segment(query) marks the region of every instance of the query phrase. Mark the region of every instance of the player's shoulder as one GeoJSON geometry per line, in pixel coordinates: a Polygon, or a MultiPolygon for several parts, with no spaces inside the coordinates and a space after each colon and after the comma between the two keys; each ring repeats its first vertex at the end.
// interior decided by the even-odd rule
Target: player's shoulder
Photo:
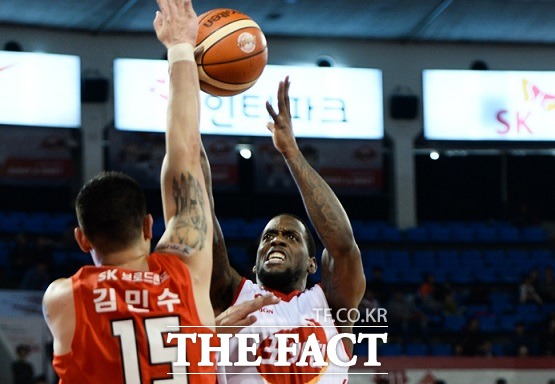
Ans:
{"type": "Polygon", "coordinates": [[[59,278],[51,283],[46,290],[43,296],[43,307],[48,308],[54,307],[59,305],[62,306],[66,304],[69,300],[73,301],[73,295],[72,278],[59,278]]]}

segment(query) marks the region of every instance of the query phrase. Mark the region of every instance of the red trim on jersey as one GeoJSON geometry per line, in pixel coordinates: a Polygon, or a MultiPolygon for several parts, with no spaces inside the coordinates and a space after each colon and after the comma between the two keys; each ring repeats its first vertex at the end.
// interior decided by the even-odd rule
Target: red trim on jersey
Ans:
{"type": "Polygon", "coordinates": [[[235,293],[230,306],[236,305],[235,304],[242,289],[247,279],[244,277],[242,277],[241,281],[235,293]]]}
{"type": "MultiPolygon", "coordinates": [[[[278,297],[282,300],[288,302],[293,298],[303,293],[303,291],[295,290],[287,294],[281,292],[270,288],[265,287],[256,283],[252,283],[258,286],[262,289],[271,293],[278,297]]],[[[237,299],[247,279],[243,277],[236,292],[231,305],[235,305],[237,299]]]]}
{"type": "Polygon", "coordinates": [[[299,290],[295,290],[287,294],[262,286],[259,286],[263,289],[272,293],[276,296],[280,298],[282,300],[288,302],[293,298],[303,293],[303,292],[299,290]]]}

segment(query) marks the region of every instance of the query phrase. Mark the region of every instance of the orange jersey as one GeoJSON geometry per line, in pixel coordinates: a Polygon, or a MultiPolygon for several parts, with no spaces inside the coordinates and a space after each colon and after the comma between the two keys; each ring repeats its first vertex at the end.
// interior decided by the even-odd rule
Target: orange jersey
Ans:
{"type": "MultiPolygon", "coordinates": [[[[75,303],[76,325],[70,353],[54,356],[53,364],[62,384],[102,384],[201,383],[215,383],[215,364],[210,367],[198,366],[201,356],[201,341],[187,341],[186,360],[192,365],[185,367],[172,365],[177,359],[177,340],[167,343],[168,333],[199,333],[215,335],[210,328],[202,327],[195,304],[189,271],[186,265],[175,255],[153,253],[148,257],[149,271],[143,272],[109,266],[85,266],[71,277],[75,303]]],[[[215,355],[210,354],[211,361],[215,363],[215,355]]],[[[216,342],[212,336],[212,346],[216,342]]]]}

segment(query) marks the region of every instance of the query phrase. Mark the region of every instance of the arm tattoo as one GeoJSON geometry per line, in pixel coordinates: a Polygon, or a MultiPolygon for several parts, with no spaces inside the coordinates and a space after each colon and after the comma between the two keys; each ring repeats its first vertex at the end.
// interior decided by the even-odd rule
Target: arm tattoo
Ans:
{"type": "Polygon", "coordinates": [[[302,161],[299,157],[290,163],[292,168],[293,173],[300,175],[296,179],[302,195],[308,215],[319,235],[324,240],[336,233],[338,229],[338,225],[341,224],[340,215],[341,206],[336,202],[335,195],[329,186],[323,179],[310,165],[307,161],[302,161]]]}
{"type": "Polygon", "coordinates": [[[173,195],[176,207],[176,213],[171,238],[172,243],[182,244],[194,249],[202,250],[205,246],[207,231],[207,222],[205,208],[205,203],[202,189],[198,180],[190,173],[186,175],[182,173],[180,177],[173,179],[173,195]]]}

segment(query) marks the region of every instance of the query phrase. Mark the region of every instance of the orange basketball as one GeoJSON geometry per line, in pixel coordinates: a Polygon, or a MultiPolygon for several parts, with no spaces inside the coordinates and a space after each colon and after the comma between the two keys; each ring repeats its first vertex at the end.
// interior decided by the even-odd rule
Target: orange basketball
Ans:
{"type": "Polygon", "coordinates": [[[234,9],[218,8],[201,14],[198,18],[199,25],[197,41],[197,47],[203,46],[204,51],[201,57],[197,59],[201,89],[208,94],[216,96],[231,96],[241,93],[254,85],[262,73],[267,62],[267,45],[265,36],[259,26],[247,15],[234,9]]]}

